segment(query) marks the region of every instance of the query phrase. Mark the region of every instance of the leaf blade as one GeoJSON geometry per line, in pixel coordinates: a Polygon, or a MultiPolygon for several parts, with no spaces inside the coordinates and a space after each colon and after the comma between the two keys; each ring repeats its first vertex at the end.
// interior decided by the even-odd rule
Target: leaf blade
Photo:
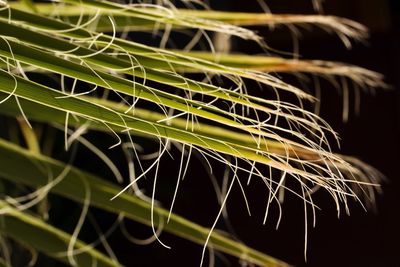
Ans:
{"type": "MultiPolygon", "coordinates": [[[[86,196],[84,184],[89,185],[91,198],[91,205],[104,209],[110,212],[118,213],[122,212],[129,218],[145,224],[150,225],[150,215],[151,205],[131,195],[124,194],[110,202],[110,199],[121,190],[118,187],[112,184],[87,173],[71,168],[64,179],[54,187],[52,188],[52,192],[82,203],[86,196]]],[[[0,162],[5,162],[4,167],[0,168],[0,173],[4,178],[13,180],[20,183],[32,186],[42,186],[48,183],[47,175],[43,171],[38,165],[45,166],[50,169],[55,173],[60,173],[67,167],[62,163],[47,157],[35,154],[0,139],[0,162]],[[16,168],[16,164],[20,164],[24,162],[24,168],[16,168]]],[[[244,257],[248,261],[264,266],[274,266],[285,267],[289,265],[245,246],[215,232],[211,234],[211,242],[214,248],[240,258],[244,257]]],[[[208,229],[188,221],[179,216],[172,214],[169,223],[163,226],[165,230],[176,235],[200,244],[204,243],[208,234],[208,229]]],[[[160,222],[160,215],[166,221],[169,211],[155,207],[155,223],[157,226],[160,222]]]]}

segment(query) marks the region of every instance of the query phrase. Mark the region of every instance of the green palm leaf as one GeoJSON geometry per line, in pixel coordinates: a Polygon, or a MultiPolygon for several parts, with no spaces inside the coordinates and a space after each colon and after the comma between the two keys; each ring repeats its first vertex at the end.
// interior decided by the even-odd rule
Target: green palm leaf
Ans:
{"type": "MultiPolygon", "coordinates": [[[[326,190],[333,198],[338,211],[344,206],[347,210],[349,200],[373,199],[382,177],[378,171],[357,159],[332,152],[328,136],[339,139],[333,129],[322,119],[304,108],[303,101],[317,101],[312,95],[269,74],[275,72],[296,73],[308,73],[328,78],[337,77],[350,80],[363,87],[385,87],[382,76],[375,72],[341,63],[312,60],[287,59],[282,57],[223,53],[157,48],[122,38],[119,32],[148,31],[157,28],[165,32],[187,30],[233,36],[257,42],[263,49],[267,48],[261,37],[243,26],[313,24],[328,30],[334,30],[349,48],[349,38],[360,40],[367,36],[367,30],[360,24],[344,19],[318,15],[288,15],[237,13],[216,11],[166,8],[159,5],[123,4],[110,1],[88,0],[65,0],[59,3],[8,3],[0,0],[0,114],[10,117],[18,117],[19,126],[29,150],[0,138],[0,176],[12,183],[43,191],[39,203],[50,192],[85,205],[90,205],[147,225],[162,227],[165,231],[204,246],[201,265],[206,247],[221,251],[253,264],[264,266],[289,266],[285,263],[264,254],[213,230],[222,212],[232,186],[237,184],[244,191],[238,172],[246,173],[249,183],[251,178],[260,179],[269,191],[265,219],[272,202],[280,206],[283,189],[297,196],[314,211],[317,207],[312,194],[318,187],[326,190]],[[106,180],[41,154],[41,136],[36,136],[34,129],[29,129],[30,120],[64,130],[65,146],[67,150],[73,141],[82,142],[81,135],[87,130],[101,131],[113,134],[118,138],[136,135],[150,139],[167,151],[169,142],[183,147],[181,165],[185,154],[185,147],[224,164],[235,173],[214,224],[209,230],[155,205],[154,190],[150,203],[126,193],[137,180],[121,188],[106,180]],[[249,80],[271,89],[275,96],[261,97],[247,93],[246,84],[249,80]],[[281,100],[281,93],[287,93],[299,99],[299,105],[281,100]],[[271,171],[280,171],[279,177],[275,178],[262,171],[265,167],[271,171]],[[51,85],[43,83],[43,76],[52,78],[57,81],[51,85]],[[296,183],[298,190],[285,184],[290,179],[296,183]],[[52,180],[50,174],[64,174],[52,180]],[[228,82],[220,84],[214,81],[221,79],[228,82]]],[[[101,266],[118,266],[116,260],[102,254],[90,245],[78,240],[71,247],[71,242],[75,237],[35,217],[32,209],[21,210],[21,206],[6,195],[0,202],[0,209],[4,212],[0,232],[43,253],[72,265],[89,266],[93,259],[101,266]],[[72,251],[82,251],[71,257],[72,251]]],[[[102,159],[117,173],[117,169],[106,155],[101,155],[102,159]]],[[[152,167],[137,174],[141,178],[152,167]]],[[[17,124],[11,124],[10,130],[16,128],[17,124]]],[[[12,139],[19,144],[19,136],[12,139]]],[[[151,166],[158,164],[158,157],[151,166]]]]}

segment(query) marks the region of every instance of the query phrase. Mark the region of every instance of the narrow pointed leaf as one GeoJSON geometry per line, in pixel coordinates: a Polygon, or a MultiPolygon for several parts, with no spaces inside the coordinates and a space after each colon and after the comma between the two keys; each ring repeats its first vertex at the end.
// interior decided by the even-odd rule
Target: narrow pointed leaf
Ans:
{"type": "MultiPolygon", "coordinates": [[[[60,261],[69,263],[67,252],[71,238],[71,235],[50,225],[34,216],[26,212],[22,212],[10,206],[5,202],[0,199],[0,209],[2,212],[0,219],[0,233],[1,233],[35,249],[36,250],[60,261]]],[[[105,255],[93,248],[89,247],[81,241],[77,240],[72,249],[81,251],[72,256],[78,267],[79,266],[117,267],[122,265],[113,261],[105,255]]],[[[19,162],[13,161],[12,166],[17,169],[25,169],[18,166],[19,162]]],[[[4,168],[2,168],[1,175],[7,176],[4,172],[4,168]]],[[[7,163],[2,160],[2,164],[7,163]]],[[[5,153],[4,149],[1,153],[5,153]]],[[[21,178],[25,174],[21,174],[21,178]]]]}
{"type": "MultiPolygon", "coordinates": [[[[86,190],[90,190],[90,201],[91,205],[117,214],[122,213],[127,217],[136,221],[149,225],[151,224],[150,215],[151,205],[133,196],[124,193],[112,201],[109,200],[118,193],[121,189],[111,183],[79,170],[75,168],[71,168],[62,181],[57,184],[52,188],[52,192],[79,202],[84,202],[86,195],[86,190]]],[[[0,161],[3,165],[0,169],[0,176],[18,183],[36,187],[45,186],[48,182],[48,174],[42,170],[50,169],[54,174],[59,174],[66,168],[65,164],[44,156],[34,154],[17,146],[0,139],[0,161]],[[23,164],[24,168],[18,167],[23,164]]],[[[216,249],[261,266],[278,266],[283,267],[288,265],[282,262],[217,233],[213,231],[210,241],[214,249],[216,249]]],[[[165,224],[163,229],[173,234],[203,245],[210,230],[194,223],[190,222],[179,216],[172,214],[169,223],[165,224]]],[[[156,226],[160,224],[161,218],[165,222],[168,216],[169,211],[156,207],[154,213],[156,226]]]]}

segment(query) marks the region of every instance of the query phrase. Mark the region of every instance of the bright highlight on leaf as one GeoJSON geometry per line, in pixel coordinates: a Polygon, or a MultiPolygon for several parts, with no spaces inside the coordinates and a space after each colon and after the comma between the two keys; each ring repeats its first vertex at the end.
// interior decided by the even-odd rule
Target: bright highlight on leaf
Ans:
{"type": "MultiPolygon", "coordinates": [[[[305,245],[307,241],[308,211],[312,214],[314,225],[318,203],[313,194],[320,189],[331,195],[339,215],[342,210],[349,214],[348,202],[353,199],[365,207],[372,206],[382,178],[380,172],[357,159],[335,153],[331,143],[339,140],[335,131],[308,107],[318,104],[317,97],[281,79],[276,73],[301,74],[328,80],[348,94],[348,83],[357,88],[385,88],[382,76],[376,72],[342,63],[284,57],[276,55],[253,55],[230,53],[229,48],[233,37],[257,43],[266,53],[269,45],[253,30],[251,26],[312,25],[337,34],[347,48],[351,48],[351,40],[362,41],[369,35],[364,26],[346,19],[319,15],[297,15],[236,13],[194,9],[199,4],[182,1],[183,8],[177,8],[167,1],[165,5],[137,2],[126,4],[103,0],[65,0],[48,3],[14,3],[0,2],[0,115],[18,119],[10,123],[10,130],[21,131],[23,137],[0,141],[0,177],[16,185],[17,190],[8,190],[0,202],[5,224],[0,225],[1,234],[22,243],[33,251],[42,253],[73,266],[88,266],[89,260],[100,266],[119,266],[118,259],[106,238],[119,227],[129,240],[142,244],[156,241],[162,246],[173,249],[173,244],[166,244],[160,234],[165,231],[203,246],[198,260],[202,266],[207,258],[211,264],[214,250],[226,253],[246,262],[262,266],[290,266],[285,263],[248,247],[230,236],[215,231],[218,220],[228,218],[226,207],[234,187],[239,188],[249,213],[251,209],[246,196],[247,186],[255,180],[263,182],[267,192],[263,224],[267,222],[272,205],[278,207],[277,228],[283,212],[281,206],[286,194],[292,194],[305,204],[305,245]],[[212,177],[220,208],[210,221],[211,228],[204,228],[173,213],[174,205],[180,192],[180,184],[190,172],[189,162],[199,159],[211,170],[216,162],[226,167],[225,177],[212,177]],[[47,207],[50,193],[75,201],[82,205],[75,227],[68,233],[51,225],[47,207]],[[79,235],[89,217],[91,206],[117,215],[116,223],[106,232],[93,223],[99,237],[97,241],[85,245],[79,235]],[[72,166],[79,145],[83,145],[102,161],[115,177],[98,177],[72,166]],[[120,164],[86,135],[91,132],[107,133],[110,138],[106,142],[112,150],[121,150],[127,164],[120,164]],[[124,225],[124,217],[150,226],[154,237],[143,241],[129,235],[124,225]],[[166,210],[157,199],[158,182],[166,176],[174,176],[176,182],[169,187],[174,196],[166,210]],[[160,170],[161,158],[172,156],[180,168],[177,174],[166,174],[160,170]],[[56,160],[55,149],[61,141],[70,162],[56,160]],[[147,139],[159,148],[156,152],[149,154],[136,137],[147,139]],[[181,34],[192,36],[186,44],[183,37],[176,47],[170,44],[181,34]],[[152,181],[151,191],[146,193],[141,184],[144,179],[152,181]],[[151,46],[142,35],[155,37],[151,46]],[[36,242],[43,234],[49,243],[36,242]],[[28,231],[34,233],[27,239],[22,235],[28,231]],[[96,246],[101,245],[106,253],[99,253],[96,246]],[[173,157],[173,150],[179,150],[178,157],[173,157]],[[218,48],[222,41],[225,52],[218,48]],[[52,127],[47,135],[44,127],[52,127]],[[106,180],[115,180],[120,186],[106,180]]],[[[3,253],[4,262],[11,264],[9,254],[3,253]]],[[[346,101],[343,118],[348,118],[348,106],[346,101]]]]}

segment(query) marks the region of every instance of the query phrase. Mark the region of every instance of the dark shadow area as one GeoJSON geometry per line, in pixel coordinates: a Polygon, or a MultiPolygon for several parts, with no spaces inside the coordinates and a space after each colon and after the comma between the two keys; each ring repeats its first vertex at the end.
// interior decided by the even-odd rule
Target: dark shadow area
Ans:
{"type": "MultiPolygon", "coordinates": [[[[272,214],[266,226],[261,226],[260,219],[255,216],[248,218],[242,213],[236,215],[234,211],[237,205],[244,209],[242,201],[239,196],[230,202],[231,218],[235,222],[238,234],[246,243],[298,266],[398,266],[398,241],[400,237],[398,207],[400,200],[400,184],[398,175],[400,123],[400,62],[400,1],[380,1],[376,0],[362,1],[341,1],[324,1],[324,10],[326,14],[346,17],[362,23],[370,29],[370,37],[367,44],[355,43],[352,50],[347,50],[336,37],[316,30],[300,30],[303,34],[299,40],[301,56],[306,59],[321,59],[339,61],[361,66],[384,74],[387,82],[393,88],[361,93],[361,109],[360,115],[352,113],[347,123],[343,123],[341,119],[342,102],[340,94],[330,86],[323,89],[321,104],[321,114],[342,137],[340,153],[355,156],[372,165],[384,173],[388,180],[382,184],[383,194],[378,196],[376,210],[365,212],[361,206],[354,203],[350,205],[351,217],[342,212],[338,220],[333,201],[325,193],[317,194],[314,198],[322,210],[317,212],[317,226],[308,232],[307,263],[303,257],[304,242],[304,217],[301,202],[289,201],[283,205],[284,213],[278,232],[274,230],[276,219],[272,214]]],[[[273,13],[312,13],[310,1],[266,1],[273,13]]],[[[272,32],[260,29],[268,44],[285,51],[292,51],[292,40],[288,30],[282,35],[282,30],[276,35],[272,32]]],[[[256,12],[259,8],[257,4],[247,1],[236,1],[227,3],[232,10],[256,12]]],[[[242,51],[259,53],[255,45],[239,43],[237,48],[242,51]]],[[[260,213],[266,199],[257,198],[251,203],[260,203],[260,213]]],[[[219,8],[224,8],[221,2],[219,8]]]]}

